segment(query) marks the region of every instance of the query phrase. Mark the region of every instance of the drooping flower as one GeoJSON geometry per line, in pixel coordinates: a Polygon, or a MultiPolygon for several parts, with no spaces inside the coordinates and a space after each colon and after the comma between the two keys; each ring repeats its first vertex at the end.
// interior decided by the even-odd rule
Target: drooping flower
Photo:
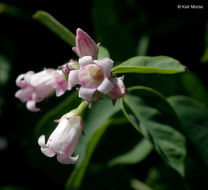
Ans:
{"type": "Polygon", "coordinates": [[[36,107],[36,102],[40,102],[51,95],[56,91],[56,95],[59,96],[63,94],[67,89],[67,81],[62,77],[62,73],[61,72],[54,69],[44,69],[43,71],[36,73],[32,71],[27,72],[26,74],[22,74],[17,77],[16,81],[16,85],[21,88],[21,89],[16,92],[15,97],[19,99],[23,102],[26,102],[26,107],[31,111],[39,111],[40,109],[36,107]]]}
{"type": "Polygon", "coordinates": [[[94,59],[97,59],[97,57],[99,49],[99,44],[96,44],[92,38],[85,32],[82,29],[78,28],[76,32],[76,47],[73,47],[72,50],[76,53],[79,58],[86,56],[90,56],[94,59]]]}
{"type": "Polygon", "coordinates": [[[124,78],[124,76],[120,77],[112,78],[111,81],[113,85],[113,87],[111,91],[110,90],[108,94],[112,99],[114,105],[115,103],[117,98],[119,98],[125,95],[126,91],[126,89],[123,82],[124,78]]]}
{"type": "Polygon", "coordinates": [[[80,69],[78,70],[72,70],[69,74],[68,79],[69,89],[76,85],[76,84],[80,84],[81,86],[79,89],[79,97],[86,101],[87,102],[91,102],[96,91],[98,91],[104,94],[108,94],[108,92],[112,90],[113,86],[113,84],[109,79],[111,76],[111,70],[113,63],[113,61],[109,58],[102,58],[98,60],[93,60],[91,56],[86,56],[79,59],[80,69]]]}
{"type": "Polygon", "coordinates": [[[41,147],[41,149],[42,153],[49,157],[53,157],[53,156],[57,155],[57,159],[60,163],[65,164],[74,164],[77,160],[79,156],[79,155],[72,157],[72,155],[76,147],[76,145],[81,134],[83,129],[82,119],[80,116],[69,113],[69,114],[64,115],[60,120],[58,125],[51,135],[50,136],[46,144],[45,143],[45,136],[43,135],[39,137],[38,143],[41,147]]]}

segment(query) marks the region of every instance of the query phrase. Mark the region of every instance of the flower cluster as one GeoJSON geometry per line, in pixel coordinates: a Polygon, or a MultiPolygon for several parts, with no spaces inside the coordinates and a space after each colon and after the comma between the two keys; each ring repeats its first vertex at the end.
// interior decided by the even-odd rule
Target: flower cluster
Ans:
{"type": "Polygon", "coordinates": [[[15,97],[20,99],[23,102],[27,102],[26,105],[29,111],[39,111],[40,109],[36,107],[36,102],[39,102],[48,97],[54,92],[56,91],[56,96],[61,96],[66,91],[67,87],[67,81],[63,79],[62,75],[63,74],[58,71],[54,69],[44,69],[43,71],[36,73],[32,71],[27,72],[26,74],[22,74],[17,77],[16,81],[16,85],[21,88],[21,89],[16,92],[15,97]]]}
{"type": "MultiPolygon", "coordinates": [[[[99,44],[96,44],[92,38],[87,33],[80,29],[77,29],[76,34],[76,46],[71,49],[79,56],[79,61],[71,60],[57,69],[45,69],[37,73],[30,71],[17,77],[16,84],[21,89],[16,92],[15,97],[26,103],[26,107],[31,111],[39,111],[40,109],[36,107],[36,103],[42,101],[56,92],[56,96],[60,96],[69,90],[78,85],[77,89],[79,92],[79,96],[84,102],[81,107],[88,104],[91,105],[92,102],[102,99],[102,94],[108,95],[112,100],[115,105],[116,99],[125,95],[125,87],[123,81],[124,77],[116,77],[111,71],[114,62],[109,58],[98,58],[99,44]]],[[[45,143],[45,136],[43,135],[39,138],[38,142],[41,147],[41,150],[46,156],[51,157],[57,154],[57,160],[62,163],[67,164],[75,163],[79,156],[71,157],[74,151],[78,140],[83,128],[82,119],[77,112],[72,111],[62,116],[57,127],[50,136],[46,144],[45,143]]]]}

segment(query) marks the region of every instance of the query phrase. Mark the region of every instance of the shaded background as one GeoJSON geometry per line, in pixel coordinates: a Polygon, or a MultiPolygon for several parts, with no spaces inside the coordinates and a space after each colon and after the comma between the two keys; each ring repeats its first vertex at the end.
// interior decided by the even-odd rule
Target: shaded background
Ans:
{"type": "MultiPolygon", "coordinates": [[[[0,151],[0,164],[2,176],[1,175],[0,186],[11,185],[22,187],[29,189],[63,189],[63,184],[69,174],[68,168],[59,164],[53,168],[49,168],[51,163],[57,163],[50,161],[48,165],[33,163],[32,159],[37,159],[32,153],[36,148],[37,154],[41,154],[37,145],[35,148],[31,148],[37,140],[33,135],[33,131],[38,119],[46,112],[50,109],[66,96],[61,97],[60,99],[52,98],[46,101],[40,105],[42,109],[42,113],[30,113],[25,109],[25,105],[14,98],[14,94],[17,90],[15,83],[16,78],[19,74],[32,70],[36,72],[41,70],[45,67],[51,67],[56,68],[66,62],[72,57],[76,57],[69,46],[46,28],[36,21],[32,19],[32,15],[38,10],[43,10],[48,12],[73,32],[79,27],[83,29],[94,38],[96,42],[101,42],[102,45],[109,49],[112,59],[119,63],[137,54],[138,50],[138,45],[141,39],[149,43],[146,54],[149,56],[166,55],[179,60],[183,64],[187,66],[189,70],[195,72],[205,85],[208,84],[206,72],[208,68],[207,63],[201,63],[201,58],[205,48],[205,31],[207,19],[208,4],[203,2],[195,1],[191,1],[195,4],[204,5],[203,10],[179,10],[176,5],[188,3],[186,2],[170,2],[143,0],[109,0],[101,1],[97,0],[85,1],[42,1],[9,0],[1,2],[19,8],[13,13],[0,11],[0,54],[10,65],[5,69],[9,72],[8,79],[5,83],[1,83],[0,116],[1,127],[0,130],[0,136],[6,138],[8,142],[8,146],[0,151]],[[54,177],[50,172],[54,173],[58,172],[58,177],[54,177]]],[[[173,175],[178,184],[184,184],[176,173],[165,166],[161,166],[160,159],[154,152],[150,157],[142,163],[124,168],[113,168],[102,172],[95,183],[93,173],[94,169],[90,170],[86,178],[88,181],[84,189],[90,189],[91,185],[94,183],[93,189],[103,189],[97,185],[104,183],[101,179],[105,179],[105,183],[109,184],[108,189],[127,189],[127,187],[118,185],[120,180],[127,179],[131,175],[137,178],[148,181],[151,168],[156,167],[160,167],[162,178],[165,182],[173,175]],[[166,177],[166,173],[170,171],[166,177]]],[[[164,86],[158,86],[155,84],[155,89],[159,88],[166,96],[178,93],[184,94],[180,89],[169,90],[164,86]]],[[[130,136],[135,134],[130,129],[124,128],[117,140],[122,139],[127,130],[130,136]]],[[[100,145],[104,153],[108,151],[109,143],[104,140],[100,145]]],[[[113,129],[105,134],[105,139],[108,139],[108,135],[117,134],[115,130],[113,129]]],[[[172,189],[164,183],[163,186],[159,186],[158,189],[172,189]]],[[[99,146],[93,158],[99,158],[99,146]]],[[[184,189],[183,185],[179,185],[179,189],[184,189]]],[[[143,83],[136,79],[137,84],[143,83]]],[[[117,146],[115,142],[111,149],[117,146]]],[[[48,160],[41,155],[41,159],[48,160]]],[[[176,188],[176,183],[172,188],[176,188]]],[[[172,184],[169,180],[168,185],[172,184]]],[[[156,80],[155,83],[161,82],[156,80]]]]}

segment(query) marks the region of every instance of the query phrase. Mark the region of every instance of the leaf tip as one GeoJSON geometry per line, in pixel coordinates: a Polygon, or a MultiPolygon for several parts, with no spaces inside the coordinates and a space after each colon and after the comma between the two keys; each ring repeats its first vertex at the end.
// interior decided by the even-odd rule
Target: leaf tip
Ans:
{"type": "Polygon", "coordinates": [[[40,15],[46,14],[46,12],[41,10],[37,11],[36,10],[35,14],[32,15],[33,20],[34,19],[38,19],[40,15]]]}

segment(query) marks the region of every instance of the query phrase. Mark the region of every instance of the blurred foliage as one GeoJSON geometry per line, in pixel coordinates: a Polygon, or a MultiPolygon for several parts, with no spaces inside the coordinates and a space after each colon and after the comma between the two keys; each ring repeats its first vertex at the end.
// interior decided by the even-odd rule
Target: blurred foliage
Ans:
{"type": "Polygon", "coordinates": [[[2,106],[4,105],[4,101],[5,87],[8,81],[10,72],[10,64],[9,60],[5,57],[1,55],[0,56],[0,116],[2,111],[2,106]]]}
{"type": "Polygon", "coordinates": [[[208,20],[206,24],[205,35],[205,41],[204,45],[205,49],[204,47],[204,53],[202,57],[201,56],[201,60],[203,63],[208,62],[208,20]]]}
{"type": "Polygon", "coordinates": [[[172,190],[179,189],[204,189],[207,185],[207,138],[208,96],[206,75],[202,72],[207,69],[206,64],[200,64],[200,58],[203,52],[202,62],[207,62],[207,17],[204,10],[193,12],[178,11],[174,2],[168,6],[161,2],[128,0],[121,1],[115,0],[93,0],[88,2],[79,1],[70,3],[70,7],[58,2],[13,1],[0,3],[0,20],[2,25],[0,37],[0,121],[7,124],[2,126],[0,136],[8,138],[8,147],[0,152],[1,166],[3,175],[0,190],[43,189],[113,189],[172,190]],[[67,166],[57,163],[56,158],[48,158],[41,154],[37,141],[38,137],[43,134],[48,137],[56,125],[53,121],[77,106],[80,102],[75,91],[58,98],[52,97],[39,105],[43,108],[41,113],[28,113],[23,104],[14,99],[15,87],[15,79],[19,74],[31,69],[40,70],[44,67],[52,67],[56,68],[75,55],[69,53],[71,49],[68,45],[74,45],[74,35],[65,26],[74,31],[78,27],[88,30],[90,35],[94,33],[96,42],[101,42],[99,57],[110,55],[117,66],[114,71],[121,74],[125,73],[125,87],[140,86],[124,97],[122,101],[122,108],[119,100],[113,108],[110,100],[105,99],[92,105],[92,109],[87,111],[84,116],[85,136],[81,137],[75,154],[81,154],[78,163],[74,166],[67,166]],[[66,45],[35,20],[40,21],[64,40],[66,45]],[[36,13],[32,21],[32,16],[38,10],[45,10],[53,14],[63,25],[57,21],[47,13],[42,11],[36,13]],[[85,8],[78,19],[77,8],[81,5],[85,8]],[[169,63],[170,72],[162,72],[163,68],[169,63]],[[186,69],[183,65],[189,68],[189,72],[182,72],[186,69]],[[168,55],[154,58],[148,56],[168,55]],[[179,173],[183,174],[183,169],[185,174],[184,179],[179,173]],[[167,162],[164,163],[160,156],[167,162]],[[93,20],[87,20],[90,16],[93,20]],[[134,67],[130,69],[125,66],[134,67]],[[130,58],[134,56],[141,57],[130,58]]]}

